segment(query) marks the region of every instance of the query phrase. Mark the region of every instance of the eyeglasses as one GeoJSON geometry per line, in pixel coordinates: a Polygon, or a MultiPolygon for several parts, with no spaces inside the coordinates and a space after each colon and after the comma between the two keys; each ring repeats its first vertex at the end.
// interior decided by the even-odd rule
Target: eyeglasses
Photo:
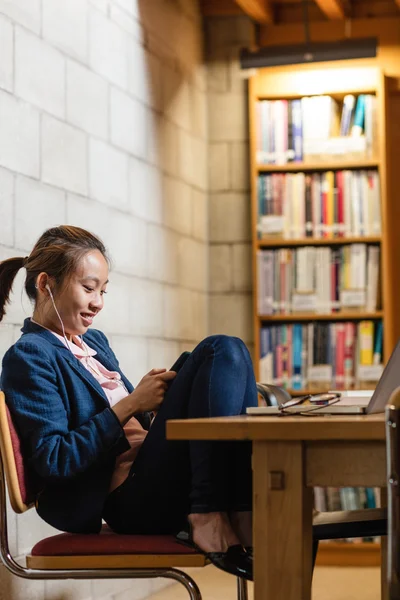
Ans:
{"type": "Polygon", "coordinates": [[[336,403],[340,400],[341,395],[340,393],[332,392],[333,393],[310,394],[289,400],[280,405],[279,408],[281,415],[306,415],[308,414],[330,406],[336,403]],[[305,403],[309,401],[310,405],[305,406],[303,410],[299,411],[290,411],[291,408],[305,403]]]}

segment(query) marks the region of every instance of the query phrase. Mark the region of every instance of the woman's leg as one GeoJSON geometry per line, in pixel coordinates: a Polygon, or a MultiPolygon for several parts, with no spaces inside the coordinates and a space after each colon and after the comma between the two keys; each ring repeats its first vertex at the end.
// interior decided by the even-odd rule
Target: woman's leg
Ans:
{"type": "Polygon", "coordinates": [[[171,385],[159,412],[133,465],[128,479],[109,496],[104,515],[111,526],[120,531],[150,533],[172,532],[180,529],[188,513],[204,513],[223,512],[234,507],[236,499],[232,499],[232,493],[236,491],[251,501],[251,465],[250,452],[244,452],[246,444],[236,443],[234,456],[228,456],[229,442],[179,442],[167,441],[165,437],[165,421],[174,418],[191,418],[224,415],[237,415],[245,412],[246,407],[257,403],[257,395],[251,361],[246,348],[241,340],[225,336],[212,336],[207,338],[196,347],[171,385]],[[235,483],[227,489],[226,474],[227,461],[233,465],[229,476],[238,471],[236,461],[243,463],[240,468],[240,485],[235,483]],[[250,481],[250,493],[244,493],[243,486],[250,481]]]}

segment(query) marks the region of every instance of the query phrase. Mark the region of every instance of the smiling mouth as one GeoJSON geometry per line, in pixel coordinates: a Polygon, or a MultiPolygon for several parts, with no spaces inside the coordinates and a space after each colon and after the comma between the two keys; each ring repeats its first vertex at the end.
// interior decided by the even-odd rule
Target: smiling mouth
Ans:
{"type": "Polygon", "coordinates": [[[95,316],[94,314],[86,313],[81,313],[81,318],[89,323],[93,323],[92,322],[95,316]]]}

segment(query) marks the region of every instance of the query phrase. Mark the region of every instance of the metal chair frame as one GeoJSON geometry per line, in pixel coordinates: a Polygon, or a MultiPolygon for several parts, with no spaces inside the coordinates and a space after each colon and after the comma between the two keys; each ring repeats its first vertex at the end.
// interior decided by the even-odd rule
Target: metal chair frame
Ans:
{"type": "MultiPolygon", "coordinates": [[[[7,519],[6,492],[6,480],[10,491],[11,486],[16,487],[16,482],[11,480],[9,472],[10,465],[5,469],[4,461],[14,459],[14,464],[10,467],[16,469],[14,456],[6,458],[5,445],[2,438],[8,434],[3,428],[3,435],[0,436],[0,558],[6,568],[15,576],[27,579],[36,580],[46,579],[50,580],[63,579],[131,579],[154,578],[166,578],[174,580],[182,584],[188,592],[190,600],[201,600],[202,596],[194,579],[184,572],[174,567],[125,568],[86,568],[78,569],[74,568],[56,569],[36,569],[25,567],[16,562],[9,549],[7,519]]],[[[237,600],[248,600],[247,583],[245,579],[237,578],[237,600]]],[[[17,501],[17,506],[10,493],[11,504],[14,510],[20,513],[32,508],[33,504],[28,505],[17,501]]],[[[4,393],[0,391],[0,404],[5,404],[4,393]]],[[[19,485],[16,491],[20,496],[19,485]]],[[[4,413],[2,418],[4,426],[4,413]]],[[[205,562],[202,566],[209,564],[205,562]]]]}
{"type": "Polygon", "coordinates": [[[388,537],[387,542],[388,546],[387,561],[387,584],[388,600],[398,600],[400,596],[400,482],[400,386],[392,394],[386,409],[386,429],[387,451],[387,479],[388,501],[388,537]]]}

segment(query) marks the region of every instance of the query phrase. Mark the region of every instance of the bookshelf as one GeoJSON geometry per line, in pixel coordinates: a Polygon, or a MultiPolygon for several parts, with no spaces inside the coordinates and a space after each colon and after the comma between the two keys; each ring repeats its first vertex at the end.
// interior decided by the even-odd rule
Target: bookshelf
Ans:
{"type": "MultiPolygon", "coordinates": [[[[380,368],[387,361],[400,335],[400,321],[397,300],[400,290],[398,268],[400,253],[400,239],[394,223],[400,212],[392,188],[390,163],[389,94],[393,81],[369,61],[347,61],[339,64],[331,63],[290,67],[258,69],[249,81],[249,103],[253,286],[253,313],[256,375],[258,380],[265,380],[265,373],[271,374],[267,381],[286,387],[293,395],[349,387],[372,387],[380,374],[379,369],[371,370],[355,367],[361,345],[365,344],[365,338],[361,338],[363,323],[370,323],[368,343],[377,349],[378,323],[382,323],[383,340],[379,356],[380,368]],[[362,180],[372,173],[379,186],[379,210],[380,216],[379,231],[361,230],[356,222],[356,231],[325,231],[316,235],[315,222],[311,235],[282,226],[282,220],[270,230],[260,227],[261,217],[275,217],[274,207],[269,214],[264,206],[278,206],[275,200],[278,188],[275,183],[262,183],[262,178],[279,176],[285,190],[290,177],[300,176],[302,186],[306,176],[313,181],[323,181],[326,172],[334,173],[335,203],[338,195],[338,172],[349,173],[346,177],[362,180]],[[360,95],[373,96],[373,136],[370,129],[370,147],[362,152],[347,152],[344,142],[344,152],[331,156],[325,150],[318,156],[282,158],[282,151],[293,149],[293,122],[286,145],[276,136],[266,141],[260,126],[275,126],[273,116],[282,117],[282,105],[275,110],[276,101],[284,101],[289,108],[284,114],[288,124],[294,102],[310,97],[329,96],[341,119],[346,97],[353,96],[356,104],[360,95]],[[378,248],[377,270],[374,274],[376,302],[372,310],[360,301],[360,307],[346,305],[346,292],[336,289],[336,306],[329,300],[330,310],[303,309],[292,301],[297,283],[301,278],[293,266],[300,262],[299,250],[311,248],[311,259],[314,252],[331,252],[333,257],[340,253],[339,269],[345,269],[346,252],[363,250],[366,261],[363,269],[372,282],[372,274],[369,270],[370,248],[378,248]],[[288,332],[293,325],[301,326],[302,344],[308,334],[307,353],[318,326],[328,327],[333,347],[346,323],[355,331],[352,348],[354,368],[358,374],[341,381],[337,371],[328,382],[308,381],[304,374],[309,365],[303,356],[301,383],[292,384],[295,373],[293,355],[285,366],[287,378],[283,382],[277,378],[276,361],[265,370],[265,350],[276,356],[278,347],[273,334],[280,325],[288,332]],[[282,296],[266,304],[260,302],[260,297],[268,296],[270,290],[282,285],[282,251],[288,258],[286,264],[291,264],[284,297],[289,302],[282,302],[282,296]],[[268,280],[269,271],[260,266],[260,254],[266,252],[274,273],[268,280]],[[263,327],[271,332],[261,345],[263,327]],[[277,164],[272,164],[275,156],[268,143],[276,151],[279,146],[277,164]],[[265,109],[267,103],[275,107],[265,109]],[[263,194],[269,201],[262,202],[263,194]]],[[[379,565],[380,545],[376,543],[351,543],[329,542],[321,545],[318,564],[379,565]]],[[[288,353],[294,346],[292,337],[278,337],[278,343],[283,339],[288,353]]],[[[351,183],[346,195],[349,205],[356,204],[351,183]]],[[[345,278],[339,270],[338,279],[342,285],[345,278]]],[[[281,202],[288,202],[289,194],[281,202]]],[[[280,214],[285,218],[285,207],[280,214]]]]}

